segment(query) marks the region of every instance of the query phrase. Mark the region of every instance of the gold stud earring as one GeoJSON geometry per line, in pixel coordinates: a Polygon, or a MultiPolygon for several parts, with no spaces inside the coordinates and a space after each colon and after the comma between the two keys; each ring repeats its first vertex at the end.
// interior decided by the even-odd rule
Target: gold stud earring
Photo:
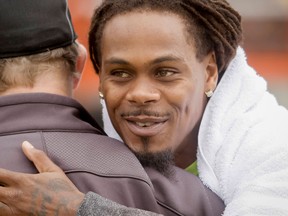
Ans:
{"type": "Polygon", "coordinates": [[[104,97],[103,93],[99,91],[99,97],[102,99],[104,99],[104,97]]]}
{"type": "Polygon", "coordinates": [[[209,98],[213,95],[213,91],[211,90],[207,91],[206,90],[205,95],[209,98]]]}

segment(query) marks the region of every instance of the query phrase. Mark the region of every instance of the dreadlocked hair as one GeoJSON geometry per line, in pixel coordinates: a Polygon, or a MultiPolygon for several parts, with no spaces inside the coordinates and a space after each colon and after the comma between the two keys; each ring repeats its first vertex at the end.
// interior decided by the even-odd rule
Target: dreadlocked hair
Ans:
{"type": "Polygon", "coordinates": [[[105,24],[112,18],[117,15],[123,14],[134,11],[151,11],[168,12],[176,14],[182,18],[187,28],[190,37],[194,42],[196,49],[196,58],[201,61],[207,54],[214,51],[215,53],[219,74],[225,71],[231,59],[235,56],[236,50],[242,40],[241,16],[232,8],[226,0],[142,0],[105,0],[100,7],[96,9],[92,18],[89,34],[89,45],[90,57],[97,74],[101,66],[101,41],[105,24]]]}

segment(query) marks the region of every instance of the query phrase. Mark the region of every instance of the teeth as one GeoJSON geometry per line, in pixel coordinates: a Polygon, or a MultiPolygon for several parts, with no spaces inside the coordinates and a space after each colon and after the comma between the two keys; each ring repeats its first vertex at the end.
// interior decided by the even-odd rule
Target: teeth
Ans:
{"type": "Polygon", "coordinates": [[[154,123],[148,122],[144,122],[146,123],[140,122],[135,122],[136,124],[137,125],[141,127],[148,127],[152,125],[154,123]]]}

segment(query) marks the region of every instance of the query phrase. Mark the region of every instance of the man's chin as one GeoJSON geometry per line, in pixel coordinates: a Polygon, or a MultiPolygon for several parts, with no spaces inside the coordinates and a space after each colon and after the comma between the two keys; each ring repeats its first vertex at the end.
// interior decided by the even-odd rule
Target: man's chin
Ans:
{"type": "Polygon", "coordinates": [[[142,165],[144,167],[148,167],[153,168],[168,178],[172,178],[174,174],[174,170],[173,168],[174,162],[174,158],[173,154],[171,150],[163,150],[165,151],[155,152],[149,152],[145,151],[141,152],[134,152],[134,153],[142,165]]]}

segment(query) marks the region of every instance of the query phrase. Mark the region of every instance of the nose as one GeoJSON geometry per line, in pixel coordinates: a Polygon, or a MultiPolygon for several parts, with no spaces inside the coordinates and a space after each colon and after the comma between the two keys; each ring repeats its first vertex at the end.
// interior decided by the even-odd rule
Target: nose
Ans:
{"type": "Polygon", "coordinates": [[[133,86],[130,86],[130,87],[126,96],[128,101],[131,103],[137,104],[140,105],[145,105],[150,103],[154,103],[160,100],[160,91],[148,80],[138,80],[138,81],[133,83],[133,86]]]}

